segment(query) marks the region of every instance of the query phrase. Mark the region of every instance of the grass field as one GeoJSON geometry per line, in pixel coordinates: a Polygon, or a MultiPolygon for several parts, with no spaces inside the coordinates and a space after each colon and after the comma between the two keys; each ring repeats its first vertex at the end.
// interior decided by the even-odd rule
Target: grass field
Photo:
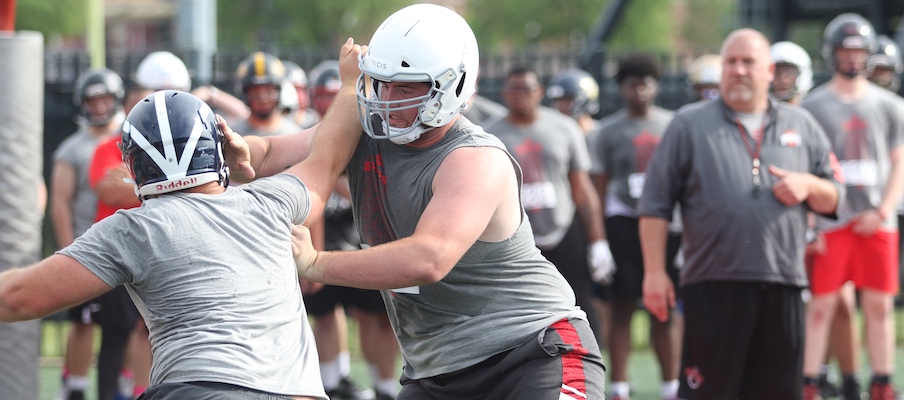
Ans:
{"type": "MultiPolygon", "coordinates": [[[[646,337],[648,330],[648,321],[644,313],[636,313],[632,323],[633,348],[629,368],[629,377],[634,389],[632,400],[658,400],[660,379],[658,365],[646,337]]],[[[47,322],[42,325],[42,353],[40,377],[40,400],[54,400],[60,388],[60,373],[62,361],[63,348],[68,327],[64,322],[47,322]]],[[[357,346],[357,329],[354,319],[349,319],[352,362],[352,376],[359,384],[369,386],[369,374],[365,363],[357,346]]],[[[896,318],[898,339],[896,351],[896,364],[899,368],[892,379],[899,388],[904,387],[904,323],[904,311],[898,310],[896,318]]],[[[92,367],[91,387],[88,394],[88,399],[96,399],[94,371],[92,367]]],[[[868,364],[864,357],[862,371],[868,371],[868,364]]],[[[863,380],[868,378],[865,373],[861,375],[863,380]]],[[[608,355],[603,357],[608,361],[608,355]]],[[[99,345],[95,344],[95,351],[99,345]]]]}

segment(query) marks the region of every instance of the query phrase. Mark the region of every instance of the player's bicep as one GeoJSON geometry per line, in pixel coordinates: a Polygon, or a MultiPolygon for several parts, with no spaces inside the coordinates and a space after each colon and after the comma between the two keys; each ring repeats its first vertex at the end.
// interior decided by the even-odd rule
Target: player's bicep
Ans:
{"type": "Polygon", "coordinates": [[[444,265],[450,269],[481,236],[488,228],[507,195],[511,185],[515,185],[513,167],[505,153],[498,149],[487,147],[478,148],[459,148],[448,155],[434,177],[433,186],[433,196],[418,223],[414,236],[431,238],[444,265]]]}

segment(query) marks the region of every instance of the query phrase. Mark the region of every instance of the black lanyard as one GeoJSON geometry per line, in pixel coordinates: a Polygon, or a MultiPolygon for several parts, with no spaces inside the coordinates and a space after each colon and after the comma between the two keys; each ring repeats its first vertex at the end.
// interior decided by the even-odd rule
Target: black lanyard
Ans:
{"type": "Polygon", "coordinates": [[[760,169],[761,165],[760,156],[760,152],[763,139],[766,133],[769,115],[767,110],[764,114],[762,124],[758,135],[752,135],[754,143],[752,145],[748,139],[750,135],[747,134],[745,129],[737,117],[735,119],[741,138],[752,160],[752,171],[754,187],[753,194],[753,198],[759,198],[761,190],[761,182],[760,169]]]}

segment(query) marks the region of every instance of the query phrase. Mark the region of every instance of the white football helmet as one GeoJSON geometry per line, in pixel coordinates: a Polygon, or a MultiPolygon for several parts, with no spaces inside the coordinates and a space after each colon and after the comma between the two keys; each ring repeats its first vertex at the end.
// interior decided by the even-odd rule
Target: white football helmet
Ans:
{"type": "Polygon", "coordinates": [[[137,69],[135,79],[136,83],[145,88],[157,91],[160,90],[174,90],[189,91],[191,88],[191,81],[188,70],[182,60],[173,54],[167,51],[158,51],[150,54],[142,60],[137,69]]]}
{"type": "Polygon", "coordinates": [[[796,93],[792,93],[791,96],[798,94],[804,97],[813,86],[813,72],[811,59],[806,51],[798,45],[789,41],[782,41],[773,44],[771,47],[771,55],[773,63],[778,64],[789,64],[798,67],[798,76],[795,83],[795,87],[796,93]]]}
{"type": "Polygon", "coordinates": [[[466,107],[468,99],[475,93],[479,62],[478,48],[475,36],[466,21],[451,9],[431,4],[416,4],[399,10],[386,19],[376,31],[359,63],[362,73],[358,81],[358,93],[359,115],[365,132],[374,139],[388,139],[397,144],[406,144],[418,139],[425,131],[448,124],[466,107]],[[423,96],[401,100],[381,100],[379,90],[382,82],[424,82],[433,86],[430,92],[423,96]],[[410,127],[396,128],[388,126],[389,113],[410,108],[418,108],[418,118],[410,127]]]}

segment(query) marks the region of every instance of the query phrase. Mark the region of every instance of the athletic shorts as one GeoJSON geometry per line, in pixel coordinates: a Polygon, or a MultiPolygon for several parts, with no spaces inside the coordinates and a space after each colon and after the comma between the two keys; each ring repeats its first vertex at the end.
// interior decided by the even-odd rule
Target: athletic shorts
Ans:
{"type": "Polygon", "coordinates": [[[269,393],[230,384],[209,382],[182,382],[178,383],[166,383],[150,386],[137,400],[184,400],[188,399],[195,400],[291,400],[290,397],[269,393]]]}
{"type": "Polygon", "coordinates": [[[857,289],[870,289],[889,294],[897,294],[899,287],[898,232],[880,229],[873,236],[863,237],[855,234],[850,225],[824,233],[826,248],[826,254],[814,254],[811,259],[810,272],[810,289],[815,296],[835,292],[847,281],[853,281],[857,289]]]}
{"type": "Polygon", "coordinates": [[[403,387],[395,400],[469,400],[486,399],[501,400],[548,399],[569,400],[604,399],[605,370],[597,343],[588,323],[579,319],[563,319],[532,335],[516,348],[493,356],[486,360],[462,370],[429,378],[415,380],[402,376],[401,381],[403,387]]]}
{"type": "Polygon", "coordinates": [[[684,307],[685,329],[680,380],[679,397],[686,400],[709,399],[801,399],[802,395],[805,308],[802,298],[802,288],[770,283],[752,282],[704,282],[686,285],[684,289],[684,307]]]}
{"type": "Polygon", "coordinates": [[[85,324],[94,324],[93,313],[99,309],[99,307],[96,303],[96,299],[91,299],[91,300],[70,308],[66,312],[69,321],[85,324]]]}
{"type": "Polygon", "coordinates": [[[354,307],[361,311],[368,313],[386,313],[386,309],[381,295],[379,291],[354,288],[339,286],[325,285],[322,289],[312,294],[303,296],[306,309],[308,315],[317,316],[322,316],[333,312],[337,305],[342,305],[345,307],[354,307]]]}
{"type": "MultiPolygon", "coordinates": [[[[600,285],[594,291],[603,301],[633,302],[642,298],[642,289],[644,274],[643,256],[639,236],[639,220],[635,218],[622,216],[614,216],[605,219],[605,227],[610,248],[616,267],[612,283],[607,286],[600,285]]],[[[674,260],[680,248],[682,239],[680,234],[669,233],[667,240],[666,258],[667,262],[666,269],[678,294],[680,271],[675,267],[674,260]]]]}
{"type": "Polygon", "coordinates": [[[140,315],[125,287],[120,285],[94,299],[99,308],[92,315],[93,320],[98,324],[104,327],[111,329],[130,331],[132,330],[140,315]]]}
{"type": "Polygon", "coordinates": [[[549,249],[541,249],[541,254],[549,261],[553,263],[571,287],[575,295],[576,305],[586,312],[592,327],[598,328],[598,322],[592,305],[593,291],[592,281],[587,261],[588,243],[584,226],[579,217],[575,215],[570,226],[565,235],[556,247],[549,249]]]}

